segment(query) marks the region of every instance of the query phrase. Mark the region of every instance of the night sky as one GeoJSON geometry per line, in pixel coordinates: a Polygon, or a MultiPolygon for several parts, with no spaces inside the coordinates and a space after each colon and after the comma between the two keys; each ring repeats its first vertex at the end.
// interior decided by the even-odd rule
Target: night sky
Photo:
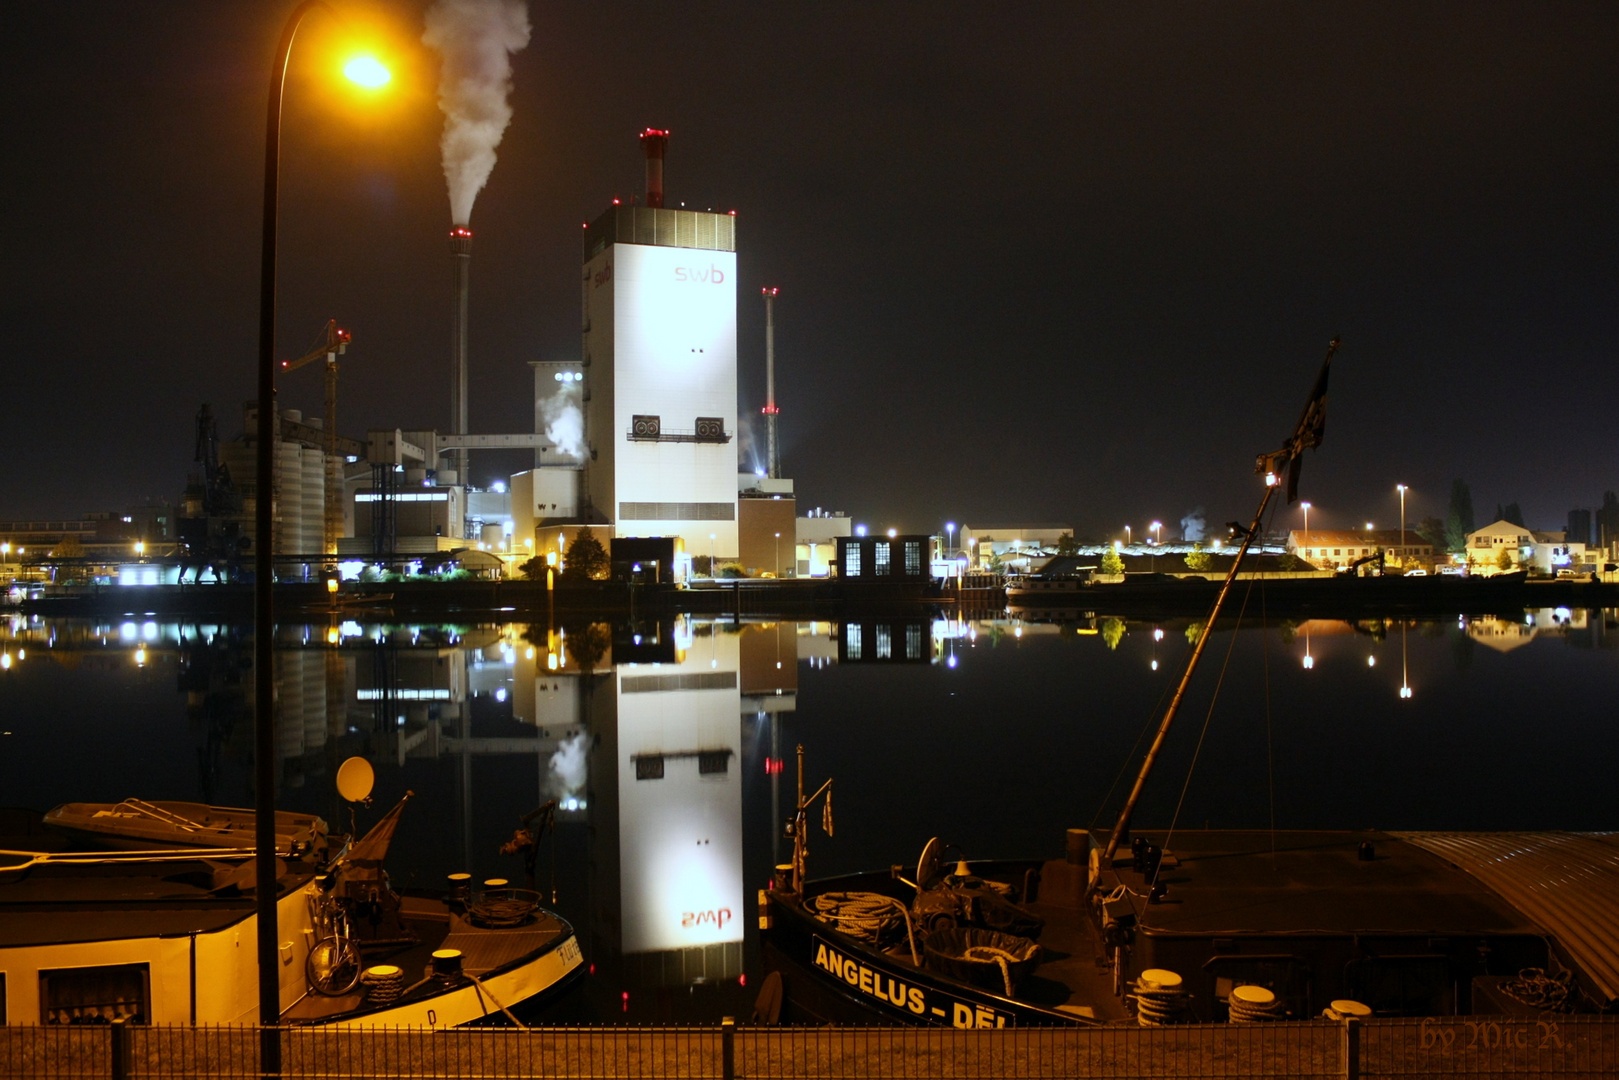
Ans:
{"type": "MultiPolygon", "coordinates": [[[[1443,514],[1452,478],[1468,480],[1482,525],[1498,503],[1520,501],[1533,527],[1551,528],[1619,483],[1615,429],[1619,200],[1619,7],[1611,4],[621,4],[531,0],[532,43],[515,58],[514,118],[474,214],[471,422],[480,433],[531,430],[529,360],[577,357],[579,224],[641,189],[640,128],[669,127],[669,204],[738,211],[741,414],[757,420],[764,384],[762,284],[775,286],[783,464],[805,506],[844,510],[873,525],[939,531],[944,521],[1066,521],[1099,538],[1204,507],[1211,522],[1246,516],[1258,496],[1251,460],[1288,435],[1331,335],[1341,333],[1324,446],[1307,462],[1303,490],[1317,528],[1396,524],[1395,483],[1409,484],[1408,520],[1443,514]]],[[[210,401],[230,438],[253,391],[264,100],[271,52],[291,3],[9,1],[0,7],[1,199],[7,211],[0,337],[7,438],[0,519],[73,516],[181,494],[191,463],[194,412],[210,401]]],[[[449,211],[438,151],[437,56],[420,44],[423,3],[333,3],[384,39],[394,87],[368,105],[332,79],[333,24],[314,22],[295,54],[284,133],[279,355],[301,353],[333,314],[356,335],[342,374],[341,428],[448,426],[449,211]]],[[[283,380],[283,403],[319,414],[321,378],[314,366],[283,380]]],[[[527,454],[474,456],[474,482],[523,467],[527,454]]]]}

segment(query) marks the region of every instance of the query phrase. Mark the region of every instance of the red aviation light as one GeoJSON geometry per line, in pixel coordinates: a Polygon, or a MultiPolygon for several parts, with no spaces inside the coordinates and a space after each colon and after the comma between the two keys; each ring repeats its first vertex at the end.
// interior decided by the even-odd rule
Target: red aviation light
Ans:
{"type": "Polygon", "coordinates": [[[784,759],[766,757],[765,762],[765,771],[766,775],[777,775],[782,773],[784,769],[784,759]]]}
{"type": "Polygon", "coordinates": [[[472,231],[464,226],[457,226],[451,230],[449,235],[453,238],[469,238],[473,236],[472,231]]]}
{"type": "Polygon", "coordinates": [[[761,409],[761,413],[767,415],[774,415],[779,414],[779,408],[775,406],[766,406],[761,409]]]}

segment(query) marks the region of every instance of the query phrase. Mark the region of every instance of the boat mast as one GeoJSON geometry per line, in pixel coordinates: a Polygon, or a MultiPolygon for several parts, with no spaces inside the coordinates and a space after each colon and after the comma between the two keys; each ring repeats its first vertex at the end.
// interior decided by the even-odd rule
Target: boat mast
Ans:
{"type": "MultiPolygon", "coordinates": [[[[1315,386],[1292,436],[1279,451],[1259,456],[1256,471],[1265,475],[1266,489],[1250,526],[1242,535],[1242,543],[1218,593],[1203,631],[1199,636],[1174,694],[1170,701],[1130,793],[1113,829],[1101,859],[1101,867],[1110,867],[1155,762],[1163,746],[1206,645],[1211,636],[1234,581],[1253,542],[1260,535],[1266,510],[1286,471],[1287,502],[1296,500],[1303,450],[1320,444],[1324,428],[1324,410],[1330,364],[1341,342],[1335,337],[1331,342],[1315,386]]],[[[1087,898],[1101,880],[1099,874],[1087,889],[1087,898]]]]}

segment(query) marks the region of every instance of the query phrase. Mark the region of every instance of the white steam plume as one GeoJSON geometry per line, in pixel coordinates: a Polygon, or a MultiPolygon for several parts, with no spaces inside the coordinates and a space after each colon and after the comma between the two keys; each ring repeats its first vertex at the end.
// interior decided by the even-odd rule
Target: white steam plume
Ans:
{"type": "Polygon", "coordinates": [[[540,402],[540,407],[545,426],[544,433],[559,453],[575,460],[581,460],[585,453],[583,415],[572,394],[566,391],[560,391],[540,402]]]}
{"type": "Polygon", "coordinates": [[[486,183],[496,161],[496,150],[513,114],[508,98],[512,85],[510,55],[528,45],[531,31],[525,0],[437,0],[426,13],[423,42],[441,53],[442,61],[438,100],[446,119],[441,148],[454,225],[468,225],[475,197],[486,183]]]}
{"type": "Polygon", "coordinates": [[[549,793],[560,799],[576,797],[583,791],[586,781],[587,759],[587,735],[582,732],[562,741],[550,759],[546,785],[549,793]]]}
{"type": "Polygon", "coordinates": [[[1199,542],[1205,539],[1207,526],[1204,507],[1197,507],[1181,519],[1182,538],[1188,542],[1199,542]]]}

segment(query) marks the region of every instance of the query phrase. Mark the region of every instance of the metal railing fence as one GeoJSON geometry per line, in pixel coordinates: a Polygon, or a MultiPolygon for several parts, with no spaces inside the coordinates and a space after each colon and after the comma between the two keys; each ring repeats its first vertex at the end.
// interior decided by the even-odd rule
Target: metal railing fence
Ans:
{"type": "Polygon", "coordinates": [[[1619,1016],[1547,1016],[1539,1018],[1476,1017],[1130,1027],[961,1030],[937,1028],[641,1027],[348,1029],[160,1026],[0,1027],[0,1078],[25,1080],[173,1080],[196,1077],[244,1078],[265,1075],[260,1056],[267,1035],[282,1076],[299,1080],[382,1077],[506,1080],[534,1077],[658,1080],[684,1078],[943,1080],[978,1077],[1093,1078],[1153,1077],[1222,1080],[1244,1077],[1339,1078],[1378,1080],[1449,1076],[1594,1078],[1619,1076],[1619,1016]]]}

